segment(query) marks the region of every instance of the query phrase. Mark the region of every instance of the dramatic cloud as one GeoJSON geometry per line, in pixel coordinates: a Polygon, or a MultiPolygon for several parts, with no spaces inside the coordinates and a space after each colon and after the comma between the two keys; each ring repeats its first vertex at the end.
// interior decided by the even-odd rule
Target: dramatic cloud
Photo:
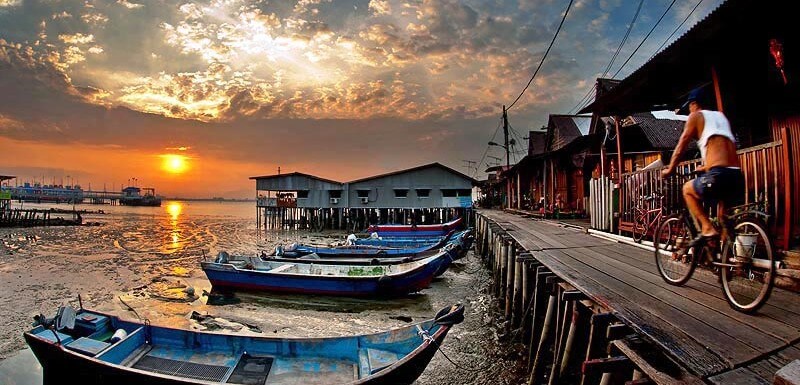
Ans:
{"type": "MultiPolygon", "coordinates": [[[[345,0],[254,1],[222,0],[163,2],[60,0],[0,0],[0,137],[15,145],[74,143],[89,146],[96,155],[112,148],[137,154],[158,154],[166,147],[191,147],[199,159],[210,159],[227,164],[307,167],[306,172],[320,171],[337,180],[433,161],[454,165],[483,151],[502,107],[515,99],[538,67],[565,9],[567,1],[345,0]]],[[[621,0],[585,1],[575,2],[560,35],[534,82],[513,108],[511,121],[522,137],[529,128],[542,126],[550,113],[567,113],[588,91],[608,64],[636,8],[621,0]]],[[[625,76],[646,60],[692,9],[695,2],[677,5],[619,75],[625,76]]],[[[621,55],[627,56],[669,4],[668,0],[647,2],[621,55]]],[[[722,2],[717,0],[702,4],[681,32],[722,2]]]]}

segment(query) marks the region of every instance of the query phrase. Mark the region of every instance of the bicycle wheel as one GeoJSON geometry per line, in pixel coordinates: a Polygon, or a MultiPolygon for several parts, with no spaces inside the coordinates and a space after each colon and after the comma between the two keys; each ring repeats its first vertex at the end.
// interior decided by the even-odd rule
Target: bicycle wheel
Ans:
{"type": "Polygon", "coordinates": [[[751,313],[757,311],[768,300],[774,284],[775,274],[775,264],[772,243],[766,231],[767,227],[761,220],[753,218],[746,218],[737,222],[733,232],[734,236],[728,237],[722,248],[722,261],[732,266],[721,266],[721,282],[726,299],[733,308],[744,313],[751,313]]]}
{"type": "Polygon", "coordinates": [[[666,217],[658,226],[653,238],[655,260],[660,274],[667,283],[678,286],[686,283],[691,277],[697,265],[696,250],[689,252],[682,252],[683,246],[692,240],[692,233],[683,216],[677,214],[666,217]]]}
{"type": "Polygon", "coordinates": [[[632,228],[632,237],[635,242],[640,243],[644,237],[647,231],[647,220],[644,210],[634,209],[633,221],[632,228]]]}

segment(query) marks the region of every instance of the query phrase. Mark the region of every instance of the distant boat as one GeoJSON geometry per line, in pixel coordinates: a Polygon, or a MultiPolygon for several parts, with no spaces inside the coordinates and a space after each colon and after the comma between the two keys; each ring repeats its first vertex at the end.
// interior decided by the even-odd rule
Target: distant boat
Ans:
{"type": "Polygon", "coordinates": [[[132,206],[161,206],[161,198],[155,195],[155,188],[142,188],[130,186],[122,189],[122,194],[120,198],[120,204],[132,206]]]}
{"type": "Polygon", "coordinates": [[[400,296],[420,291],[428,287],[436,274],[444,265],[453,262],[448,249],[441,249],[435,255],[422,259],[388,266],[380,265],[376,266],[303,263],[296,262],[274,262],[267,260],[257,259],[250,261],[231,260],[201,261],[201,267],[214,289],[237,289],[294,293],[300,293],[362,297],[369,296],[400,296]]]}
{"type": "Polygon", "coordinates": [[[410,225],[394,225],[390,224],[384,225],[371,225],[366,230],[367,233],[376,233],[381,236],[407,237],[408,236],[440,236],[445,235],[451,230],[461,228],[463,221],[463,217],[459,217],[451,221],[443,224],[419,225],[414,224],[410,225]]]}
{"type": "Polygon", "coordinates": [[[45,385],[68,382],[85,385],[100,384],[123,385],[254,384],[277,385],[302,384],[342,384],[365,385],[387,384],[410,385],[421,375],[452,326],[464,320],[464,305],[454,305],[443,309],[432,319],[373,334],[325,338],[282,338],[225,334],[177,329],[124,320],[112,315],[84,309],[75,310],[70,307],[61,307],[53,320],[37,315],[35,327],[24,333],[24,338],[42,366],[45,385]]]}

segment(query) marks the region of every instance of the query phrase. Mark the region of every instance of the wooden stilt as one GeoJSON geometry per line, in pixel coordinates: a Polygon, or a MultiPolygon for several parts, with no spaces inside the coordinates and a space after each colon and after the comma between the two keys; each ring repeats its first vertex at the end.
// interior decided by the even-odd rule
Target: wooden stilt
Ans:
{"type": "Polygon", "coordinates": [[[555,339],[555,332],[557,321],[557,310],[558,306],[557,287],[552,277],[548,277],[547,280],[552,282],[548,284],[548,298],[547,311],[545,316],[540,338],[537,346],[536,353],[528,381],[528,385],[537,385],[542,383],[547,366],[551,363],[552,355],[550,350],[555,339]]]}

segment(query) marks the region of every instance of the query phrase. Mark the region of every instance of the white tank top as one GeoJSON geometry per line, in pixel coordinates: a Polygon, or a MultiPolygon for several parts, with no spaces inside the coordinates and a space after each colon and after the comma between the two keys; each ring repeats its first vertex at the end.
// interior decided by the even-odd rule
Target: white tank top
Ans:
{"type": "Polygon", "coordinates": [[[701,137],[698,139],[697,143],[704,164],[706,160],[706,148],[708,139],[713,136],[719,135],[729,138],[735,145],[736,141],[732,133],[729,121],[721,112],[717,111],[701,110],[704,118],[704,125],[701,137]]]}

